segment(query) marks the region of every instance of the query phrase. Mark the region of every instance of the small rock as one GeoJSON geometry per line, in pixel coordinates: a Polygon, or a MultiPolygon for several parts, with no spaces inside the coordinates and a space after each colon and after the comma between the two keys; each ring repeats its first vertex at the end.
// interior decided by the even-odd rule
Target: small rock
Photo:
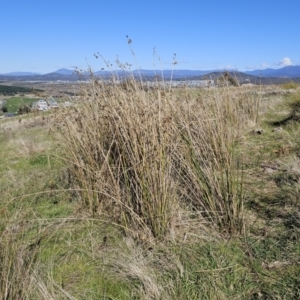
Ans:
{"type": "Polygon", "coordinates": [[[263,129],[255,129],[250,132],[254,135],[261,135],[263,133],[263,129]]]}
{"type": "Polygon", "coordinates": [[[280,269],[285,267],[291,264],[290,262],[286,261],[275,261],[267,265],[267,269],[280,269]]]}
{"type": "Polygon", "coordinates": [[[281,128],[283,127],[277,127],[273,129],[272,132],[276,132],[284,130],[281,128]]]}
{"type": "Polygon", "coordinates": [[[266,167],[264,170],[264,172],[268,174],[271,174],[277,171],[275,169],[266,167]]]}

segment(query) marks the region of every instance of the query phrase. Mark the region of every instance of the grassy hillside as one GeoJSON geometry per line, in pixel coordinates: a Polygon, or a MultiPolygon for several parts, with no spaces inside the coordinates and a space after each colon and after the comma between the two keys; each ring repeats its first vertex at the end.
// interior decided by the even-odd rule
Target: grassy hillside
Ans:
{"type": "Polygon", "coordinates": [[[93,80],[90,86],[84,86],[81,101],[76,105],[52,114],[33,116],[24,120],[0,120],[0,184],[1,188],[0,253],[0,294],[3,299],[276,299],[298,299],[300,295],[300,219],[299,210],[300,164],[299,115],[300,91],[289,92],[275,87],[253,88],[225,88],[206,90],[189,89],[144,91],[138,84],[128,82],[127,86],[107,86],[93,80]]]}

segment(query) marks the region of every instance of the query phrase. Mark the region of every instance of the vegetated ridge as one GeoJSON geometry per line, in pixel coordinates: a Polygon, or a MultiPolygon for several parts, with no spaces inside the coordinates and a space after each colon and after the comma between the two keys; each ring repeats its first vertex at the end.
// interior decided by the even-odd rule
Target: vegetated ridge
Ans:
{"type": "Polygon", "coordinates": [[[35,89],[23,87],[15,86],[1,85],[0,83],[0,94],[7,95],[14,95],[18,93],[31,93],[40,92],[43,90],[39,89],[35,89]]]}

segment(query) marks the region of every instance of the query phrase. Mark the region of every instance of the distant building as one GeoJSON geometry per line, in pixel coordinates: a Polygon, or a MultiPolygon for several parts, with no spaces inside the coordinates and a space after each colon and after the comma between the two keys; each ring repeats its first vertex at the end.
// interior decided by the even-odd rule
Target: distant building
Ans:
{"type": "Polygon", "coordinates": [[[32,110],[40,111],[44,111],[48,110],[48,105],[46,101],[42,99],[38,100],[37,102],[33,102],[32,105],[32,110]]]}

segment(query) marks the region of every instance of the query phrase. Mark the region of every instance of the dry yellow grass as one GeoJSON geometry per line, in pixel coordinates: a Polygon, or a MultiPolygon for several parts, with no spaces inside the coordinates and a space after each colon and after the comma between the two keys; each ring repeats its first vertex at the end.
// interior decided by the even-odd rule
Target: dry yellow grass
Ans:
{"type": "Polygon", "coordinates": [[[135,234],[140,231],[150,237],[162,238],[171,235],[180,219],[180,211],[201,211],[200,217],[213,227],[228,233],[240,232],[243,227],[243,178],[242,163],[237,152],[238,141],[250,125],[257,123],[259,102],[257,97],[240,89],[228,87],[205,91],[188,89],[178,90],[170,90],[160,86],[146,91],[139,82],[132,78],[120,85],[116,84],[108,85],[92,77],[90,84],[83,87],[81,101],[70,110],[61,112],[60,119],[63,124],[60,130],[62,142],[65,146],[65,159],[68,164],[76,186],[81,192],[82,205],[88,209],[92,215],[99,214],[108,214],[125,229],[126,233],[135,234]]]}

